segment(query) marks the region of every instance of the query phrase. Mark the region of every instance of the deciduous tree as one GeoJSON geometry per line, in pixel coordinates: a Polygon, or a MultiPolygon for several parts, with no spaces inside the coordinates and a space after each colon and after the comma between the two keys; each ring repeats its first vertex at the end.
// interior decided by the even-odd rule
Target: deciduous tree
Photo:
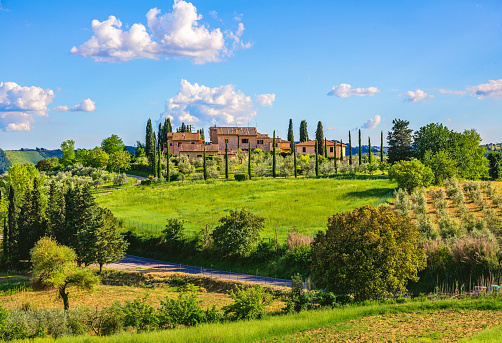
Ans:
{"type": "Polygon", "coordinates": [[[409,121],[398,119],[394,119],[392,129],[388,132],[387,141],[389,146],[387,154],[388,158],[388,163],[393,164],[399,161],[405,160],[406,161],[411,159],[412,153],[412,132],[414,131],[408,128],[409,121]]]}

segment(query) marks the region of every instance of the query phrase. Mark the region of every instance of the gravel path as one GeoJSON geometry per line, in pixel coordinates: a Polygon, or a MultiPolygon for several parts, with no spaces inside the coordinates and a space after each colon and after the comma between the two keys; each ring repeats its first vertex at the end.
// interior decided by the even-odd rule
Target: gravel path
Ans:
{"type": "Polygon", "coordinates": [[[291,281],[287,280],[260,276],[236,273],[225,271],[204,268],[166,262],[131,255],[127,255],[121,261],[111,264],[105,266],[109,268],[120,269],[132,269],[143,268],[152,269],[160,271],[173,272],[180,272],[192,274],[201,275],[223,279],[232,280],[276,286],[291,287],[291,281]]]}

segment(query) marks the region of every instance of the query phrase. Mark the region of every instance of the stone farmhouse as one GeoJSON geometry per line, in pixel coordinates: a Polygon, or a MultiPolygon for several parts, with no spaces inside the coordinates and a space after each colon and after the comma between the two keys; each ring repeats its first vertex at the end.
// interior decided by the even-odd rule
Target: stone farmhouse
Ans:
{"type": "MultiPolygon", "coordinates": [[[[315,154],[315,148],[316,140],[312,140],[303,142],[296,145],[296,152],[303,154],[315,154]]],[[[338,159],[342,156],[345,159],[345,152],[347,145],[336,142],[336,151],[338,159]],[[343,156],[341,155],[343,152],[343,156]]],[[[327,157],[334,157],[335,145],[335,141],[326,140],[327,150],[327,157]]]]}

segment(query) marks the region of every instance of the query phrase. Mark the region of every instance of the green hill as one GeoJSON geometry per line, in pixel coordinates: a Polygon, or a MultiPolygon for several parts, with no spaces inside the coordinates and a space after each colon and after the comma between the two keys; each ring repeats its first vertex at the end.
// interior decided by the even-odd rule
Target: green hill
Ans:
{"type": "Polygon", "coordinates": [[[6,153],[1,149],[0,150],[0,174],[2,174],[7,171],[12,164],[10,160],[7,157],[6,153]]]}
{"type": "Polygon", "coordinates": [[[12,165],[17,164],[28,163],[35,164],[39,161],[44,159],[38,151],[33,151],[29,150],[31,151],[5,151],[5,153],[7,157],[10,161],[12,165]]]}

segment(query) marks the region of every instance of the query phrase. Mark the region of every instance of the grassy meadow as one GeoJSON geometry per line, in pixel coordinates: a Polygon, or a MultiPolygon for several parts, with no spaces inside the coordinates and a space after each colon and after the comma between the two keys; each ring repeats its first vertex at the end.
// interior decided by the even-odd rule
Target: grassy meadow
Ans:
{"type": "Polygon", "coordinates": [[[289,230],[293,227],[306,234],[313,234],[319,230],[325,230],[328,217],[338,212],[350,210],[362,205],[375,203],[394,189],[397,184],[384,177],[359,176],[351,179],[343,178],[295,178],[260,179],[242,182],[234,181],[197,181],[134,187],[111,193],[97,196],[98,203],[112,211],[118,218],[123,220],[125,227],[142,232],[159,233],[169,218],[185,219],[185,227],[190,234],[200,231],[207,224],[214,226],[222,216],[226,215],[231,210],[238,210],[245,208],[257,215],[265,218],[265,229],[260,236],[273,239],[276,228],[279,240],[284,240],[289,230]]]}
{"type": "MultiPolygon", "coordinates": [[[[183,328],[134,334],[123,334],[107,337],[93,337],[85,336],[61,338],[55,342],[112,342],[117,343],[134,342],[138,343],[143,342],[153,343],[160,342],[323,342],[331,341],[342,342],[367,341],[376,342],[401,341],[428,342],[442,341],[455,342],[495,342],[496,335],[500,334],[502,321],[499,314],[502,307],[502,300],[499,296],[459,300],[416,301],[397,304],[387,303],[379,303],[303,312],[285,316],[268,316],[263,319],[228,323],[205,324],[190,328],[183,328]]],[[[29,342],[49,342],[53,339],[36,339],[29,342]]]]}
{"type": "Polygon", "coordinates": [[[44,157],[37,151],[4,151],[8,159],[11,161],[12,165],[26,163],[36,164],[39,161],[44,159],[44,157]]]}

